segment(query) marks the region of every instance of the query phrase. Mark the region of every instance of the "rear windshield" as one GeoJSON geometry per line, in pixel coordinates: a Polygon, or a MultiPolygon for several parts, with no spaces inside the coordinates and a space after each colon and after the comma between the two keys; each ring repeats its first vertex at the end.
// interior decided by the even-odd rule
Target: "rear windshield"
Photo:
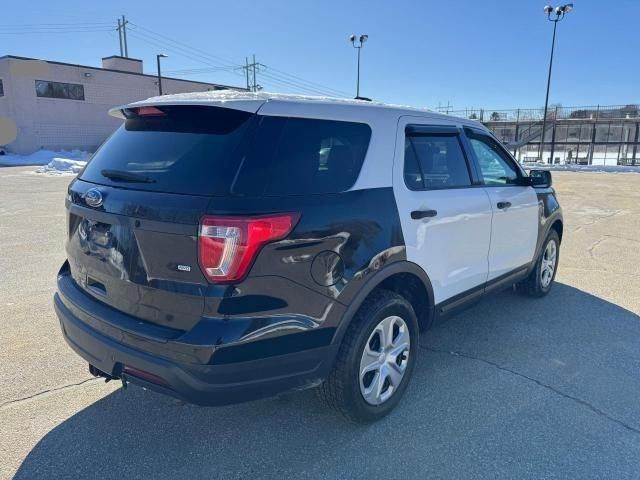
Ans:
{"type": "Polygon", "coordinates": [[[250,125],[253,114],[235,110],[212,107],[176,107],[162,107],[161,112],[147,116],[129,118],[97,151],[82,174],[81,179],[91,182],[137,189],[176,193],[209,194],[222,194],[227,191],[237,168],[233,154],[250,125]],[[147,182],[133,182],[102,175],[105,170],[134,173],[150,180],[147,182]]]}
{"type": "Polygon", "coordinates": [[[368,147],[371,131],[368,125],[359,123],[297,118],[263,116],[219,107],[170,106],[146,111],[143,117],[133,114],[98,150],[81,175],[82,180],[100,184],[143,190],[206,195],[220,195],[231,194],[252,196],[333,193],[349,190],[357,178],[368,147]]]}

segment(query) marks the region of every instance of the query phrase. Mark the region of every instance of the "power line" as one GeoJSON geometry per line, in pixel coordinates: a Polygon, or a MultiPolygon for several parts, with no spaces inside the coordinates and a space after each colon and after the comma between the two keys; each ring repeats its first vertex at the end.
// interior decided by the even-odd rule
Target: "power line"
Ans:
{"type": "Polygon", "coordinates": [[[201,55],[209,58],[218,62],[225,62],[229,64],[223,66],[231,66],[235,67],[239,65],[233,60],[209,53],[203,50],[174,39],[168,36],[154,31],[136,23],[130,22],[135,27],[144,31],[149,36],[153,36],[157,37],[162,41],[169,42],[177,45],[181,48],[191,50],[201,55]]]}
{"type": "Polygon", "coordinates": [[[197,68],[189,69],[169,70],[165,73],[178,74],[185,74],[194,75],[205,74],[223,71],[231,71],[236,67],[213,67],[209,68],[197,68]]]}
{"type": "Polygon", "coordinates": [[[162,43],[151,37],[142,34],[136,30],[130,28],[129,35],[153,46],[173,52],[175,52],[182,56],[203,64],[208,65],[217,69],[221,66],[213,63],[208,59],[206,57],[177,46],[172,46],[162,43]]]}
{"type": "Polygon", "coordinates": [[[287,88],[292,88],[301,92],[309,94],[326,96],[333,97],[337,96],[335,93],[298,83],[285,78],[268,73],[268,71],[262,71],[261,74],[265,77],[271,82],[278,84],[287,88]]]}
{"type": "Polygon", "coordinates": [[[90,25],[111,25],[113,22],[108,22],[89,22],[57,23],[36,23],[18,24],[14,23],[8,24],[0,24],[0,27],[11,26],[19,27],[26,26],[67,26],[90,25]]]}
{"type": "Polygon", "coordinates": [[[51,33],[55,34],[68,33],[87,33],[109,31],[113,23],[105,22],[84,22],[80,23],[42,23],[8,24],[0,24],[0,34],[15,34],[19,35],[44,33],[47,34],[51,33]]]}
{"type": "Polygon", "coordinates": [[[81,33],[108,32],[112,30],[112,28],[96,28],[92,29],[80,29],[58,30],[42,30],[44,29],[36,30],[22,30],[4,31],[0,28],[0,34],[7,35],[16,35],[39,34],[58,34],[81,33]]]}
{"type": "MultiPolygon", "coordinates": [[[[202,59],[207,59],[203,63],[214,66],[216,68],[226,67],[230,70],[235,69],[238,75],[240,70],[244,70],[243,76],[246,78],[248,61],[243,65],[239,65],[232,60],[218,55],[211,54],[203,50],[174,39],[133,22],[128,22],[136,28],[136,34],[144,36],[145,41],[149,42],[154,41],[156,46],[162,46],[169,49],[176,49],[186,56],[185,52],[189,52],[191,59],[195,56],[202,59]],[[229,63],[220,65],[220,61],[229,63]],[[166,42],[170,42],[168,46],[166,42]]],[[[340,90],[325,86],[319,83],[307,80],[287,72],[260,64],[262,67],[273,71],[270,77],[273,80],[278,79],[285,85],[316,94],[331,96],[349,96],[349,94],[340,90]]],[[[250,81],[253,77],[253,68],[250,64],[250,81]]],[[[256,72],[264,74],[258,65],[256,65],[256,72]]],[[[204,68],[196,74],[206,73],[204,68]]],[[[248,82],[249,87],[257,82],[248,82]]]]}
{"type": "Polygon", "coordinates": [[[304,83],[317,86],[324,90],[332,91],[342,96],[350,96],[347,92],[332,88],[309,80],[305,80],[305,79],[296,75],[291,74],[273,67],[268,67],[273,71],[279,73],[284,76],[299,80],[304,83]]]}

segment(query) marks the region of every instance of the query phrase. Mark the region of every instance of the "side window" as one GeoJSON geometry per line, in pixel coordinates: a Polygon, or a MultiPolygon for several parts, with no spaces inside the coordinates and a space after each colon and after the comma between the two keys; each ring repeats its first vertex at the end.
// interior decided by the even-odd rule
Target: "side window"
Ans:
{"type": "Polygon", "coordinates": [[[260,118],[259,124],[251,140],[243,142],[242,163],[232,190],[235,194],[252,195],[294,195],[336,193],[348,190],[353,186],[360,172],[370,142],[371,130],[368,124],[349,122],[314,119],[264,116],[260,118]]]}
{"type": "Polygon", "coordinates": [[[429,190],[464,187],[472,185],[466,160],[459,139],[457,135],[432,134],[407,134],[405,141],[405,154],[404,175],[405,183],[410,190],[429,190]]]}
{"type": "Polygon", "coordinates": [[[4,92],[2,79],[0,79],[0,97],[4,96],[4,92]]]}
{"type": "Polygon", "coordinates": [[[467,135],[478,160],[480,171],[485,185],[517,185],[519,176],[518,171],[512,160],[502,150],[495,140],[488,136],[475,133],[469,130],[466,130],[467,135]]]}

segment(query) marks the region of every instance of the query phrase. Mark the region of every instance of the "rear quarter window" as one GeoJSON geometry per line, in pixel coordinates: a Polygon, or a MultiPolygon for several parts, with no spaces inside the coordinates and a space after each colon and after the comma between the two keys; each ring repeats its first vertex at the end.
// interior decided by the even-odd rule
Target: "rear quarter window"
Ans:
{"type": "Polygon", "coordinates": [[[348,190],[355,183],[366,155],[371,135],[371,130],[368,124],[349,122],[300,118],[261,116],[254,132],[244,146],[240,168],[232,189],[235,194],[256,196],[265,195],[291,195],[336,193],[348,190]]]}

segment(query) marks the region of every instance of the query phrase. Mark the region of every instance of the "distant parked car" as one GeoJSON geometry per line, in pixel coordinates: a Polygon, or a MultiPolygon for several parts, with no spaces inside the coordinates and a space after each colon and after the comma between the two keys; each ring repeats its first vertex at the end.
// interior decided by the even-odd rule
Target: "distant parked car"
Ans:
{"type": "Polygon", "coordinates": [[[530,295],[543,296],[551,289],[557,268],[564,223],[548,172],[534,170],[528,176],[494,136],[478,123],[418,109],[399,108],[363,101],[345,101],[235,92],[231,95],[203,94],[169,96],[117,108],[112,113],[125,119],[123,126],[97,151],[84,170],[69,186],[66,202],[68,217],[67,259],[58,275],[54,304],[67,343],[89,363],[93,375],[134,383],[202,405],[227,404],[315,386],[326,403],[353,420],[364,422],[380,419],[394,408],[407,388],[418,353],[418,336],[436,320],[469,305],[490,292],[509,287],[530,295]]]}

